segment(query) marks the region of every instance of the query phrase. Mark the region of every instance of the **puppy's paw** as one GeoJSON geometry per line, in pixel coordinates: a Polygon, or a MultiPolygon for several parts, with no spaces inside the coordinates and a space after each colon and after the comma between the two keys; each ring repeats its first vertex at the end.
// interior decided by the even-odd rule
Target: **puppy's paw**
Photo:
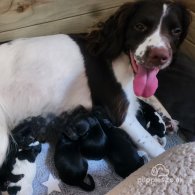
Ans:
{"type": "MultiPolygon", "coordinates": [[[[89,131],[90,127],[90,122],[87,120],[83,120],[85,119],[81,120],[76,123],[74,128],[75,132],[74,133],[79,137],[83,136],[89,131]]],[[[92,119],[92,124],[94,122],[92,119]]]]}
{"type": "Polygon", "coordinates": [[[66,130],[62,132],[69,138],[69,139],[73,141],[77,141],[78,140],[80,136],[76,133],[76,128],[74,127],[68,127],[65,129],[66,130]]]}
{"type": "Polygon", "coordinates": [[[177,132],[179,128],[179,122],[176,120],[169,118],[165,116],[163,116],[163,119],[165,123],[166,129],[166,133],[169,134],[177,133],[177,132]]]}

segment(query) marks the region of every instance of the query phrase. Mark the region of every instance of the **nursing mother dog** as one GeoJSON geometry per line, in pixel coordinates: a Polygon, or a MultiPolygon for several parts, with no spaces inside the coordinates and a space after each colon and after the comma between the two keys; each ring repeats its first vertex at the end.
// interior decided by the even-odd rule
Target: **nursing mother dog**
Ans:
{"type": "Polygon", "coordinates": [[[58,115],[64,111],[73,109],[79,105],[83,105],[86,109],[91,109],[93,105],[100,105],[104,107],[114,124],[124,129],[130,136],[134,142],[152,158],[160,154],[164,151],[163,147],[144,129],[136,119],[136,113],[139,107],[136,96],[148,97],[153,95],[158,85],[158,81],[156,77],[158,71],[165,68],[170,65],[174,54],[186,36],[190,20],[190,14],[181,4],[168,1],[154,1],[149,0],[132,3],[127,3],[120,7],[118,11],[111,16],[94,31],[89,34],[83,35],[57,35],[15,40],[0,46],[0,165],[5,159],[7,150],[9,145],[8,140],[8,135],[11,129],[24,119],[30,116],[36,116],[40,115],[46,117],[50,113],[58,115]]]}

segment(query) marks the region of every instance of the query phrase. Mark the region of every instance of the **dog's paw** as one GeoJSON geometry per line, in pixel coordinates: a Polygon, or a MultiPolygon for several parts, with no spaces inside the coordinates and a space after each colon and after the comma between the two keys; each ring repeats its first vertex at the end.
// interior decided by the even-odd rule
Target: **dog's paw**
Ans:
{"type": "Polygon", "coordinates": [[[153,136],[161,146],[165,147],[167,142],[167,140],[165,136],[164,137],[160,137],[156,135],[153,136]]]}
{"type": "Polygon", "coordinates": [[[140,157],[143,158],[144,162],[144,164],[148,163],[151,159],[148,154],[144,151],[142,150],[138,150],[137,152],[140,157]]]}
{"type": "Polygon", "coordinates": [[[179,122],[176,120],[169,118],[165,116],[163,116],[163,120],[165,123],[166,129],[166,133],[169,134],[177,133],[177,132],[179,128],[179,122]]]}

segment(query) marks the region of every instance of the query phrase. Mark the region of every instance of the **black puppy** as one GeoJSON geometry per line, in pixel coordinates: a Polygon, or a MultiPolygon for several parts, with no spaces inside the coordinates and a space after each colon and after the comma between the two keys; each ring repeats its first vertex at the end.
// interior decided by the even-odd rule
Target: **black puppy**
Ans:
{"type": "Polygon", "coordinates": [[[122,177],[126,177],[130,174],[135,171],[144,164],[144,158],[141,156],[139,154],[136,147],[132,142],[129,136],[126,132],[121,129],[114,127],[110,127],[112,128],[105,128],[105,131],[107,135],[108,139],[108,156],[107,154],[108,159],[114,167],[116,173],[122,177]]]}
{"type": "Polygon", "coordinates": [[[95,186],[94,180],[93,179],[91,175],[87,174],[88,166],[87,160],[82,157],[80,152],[79,143],[78,141],[72,141],[65,135],[63,133],[57,144],[55,149],[54,158],[54,163],[60,177],[62,181],[70,185],[77,186],[81,188],[86,191],[90,191],[94,190],[95,186]],[[85,182],[84,181],[85,178],[89,180],[89,184],[85,182]]]}
{"type": "Polygon", "coordinates": [[[65,134],[72,140],[79,140],[79,144],[81,153],[85,158],[92,159],[96,160],[101,159],[105,156],[106,152],[106,147],[107,137],[105,134],[98,121],[95,117],[92,112],[87,111],[84,107],[80,106],[73,111],[69,113],[63,113],[58,117],[56,117],[55,128],[59,131],[65,134]]]}
{"type": "Polygon", "coordinates": [[[103,110],[98,108],[94,110],[94,113],[98,119],[107,136],[108,140],[107,145],[107,155],[108,159],[113,166],[115,170],[115,172],[123,178],[128,176],[128,175],[136,170],[143,165],[144,165],[144,158],[139,155],[136,147],[132,142],[128,134],[123,130],[112,125],[108,118],[104,112],[103,110]]]}
{"type": "Polygon", "coordinates": [[[89,117],[86,119],[84,119],[77,124],[77,125],[79,128],[83,128],[85,126],[89,126],[89,130],[87,132],[84,136],[80,138],[80,148],[82,155],[84,155],[86,158],[96,160],[103,159],[101,158],[105,157],[106,153],[107,137],[98,121],[95,117],[89,117]]]}
{"type": "Polygon", "coordinates": [[[54,118],[54,116],[50,115],[49,115],[45,117],[40,116],[32,117],[30,117],[24,120],[15,127],[13,131],[12,129],[12,134],[15,140],[20,147],[24,146],[25,147],[34,142],[37,141],[41,142],[41,143],[46,141],[46,133],[49,127],[52,126],[54,118]]]}

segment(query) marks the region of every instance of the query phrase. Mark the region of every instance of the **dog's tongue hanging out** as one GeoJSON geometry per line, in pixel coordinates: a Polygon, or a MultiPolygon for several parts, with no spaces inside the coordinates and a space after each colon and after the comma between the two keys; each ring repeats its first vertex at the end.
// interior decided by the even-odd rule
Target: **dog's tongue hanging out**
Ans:
{"type": "Polygon", "coordinates": [[[135,75],[133,83],[134,92],[136,96],[141,96],[146,98],[151,96],[154,95],[155,92],[158,86],[158,81],[157,77],[156,77],[159,70],[158,68],[152,69],[147,69],[141,65],[137,64],[132,54],[130,54],[131,61],[133,69],[135,73],[135,75]]]}

